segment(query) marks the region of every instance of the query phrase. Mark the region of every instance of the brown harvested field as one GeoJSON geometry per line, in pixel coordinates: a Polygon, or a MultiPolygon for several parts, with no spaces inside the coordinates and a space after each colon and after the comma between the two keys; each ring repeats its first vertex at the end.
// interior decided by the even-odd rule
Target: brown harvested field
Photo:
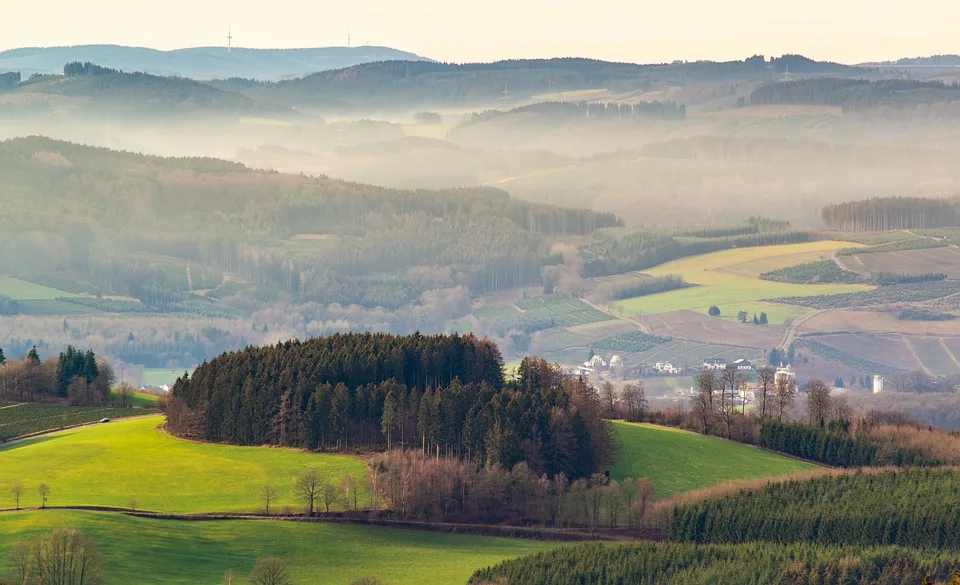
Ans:
{"type": "Polygon", "coordinates": [[[844,262],[852,269],[859,271],[901,273],[945,273],[949,279],[960,279],[960,248],[952,247],[921,250],[914,250],[895,252],[861,254],[843,258],[844,262]]]}
{"type": "Polygon", "coordinates": [[[935,376],[944,376],[960,372],[960,367],[953,360],[947,352],[939,337],[907,337],[907,341],[918,355],[929,373],[935,376]]]}
{"type": "Polygon", "coordinates": [[[720,272],[754,278],[771,271],[831,258],[835,255],[833,251],[815,251],[769,257],[751,260],[737,264],[722,267],[716,270],[720,272]]]}
{"type": "Polygon", "coordinates": [[[895,368],[906,370],[915,370],[924,365],[914,356],[915,349],[912,344],[906,344],[904,336],[897,335],[833,334],[818,336],[811,338],[817,341],[853,356],[895,368]]]}
{"type": "Polygon", "coordinates": [[[790,117],[813,116],[830,116],[841,117],[843,112],[841,107],[806,105],[757,105],[711,113],[710,116],[729,117],[770,118],[775,119],[790,117]]]}
{"type": "Polygon", "coordinates": [[[767,350],[776,347],[783,340],[784,331],[783,327],[777,326],[758,327],[751,324],[743,324],[713,317],[690,310],[679,310],[665,313],[646,315],[642,318],[653,334],[676,339],[689,340],[710,344],[729,345],[767,350]]]}
{"type": "Polygon", "coordinates": [[[799,328],[800,334],[832,333],[836,332],[878,334],[900,333],[910,335],[928,335],[949,336],[960,335],[960,321],[899,321],[894,314],[880,310],[854,310],[831,310],[822,312],[803,321],[799,328]]]}

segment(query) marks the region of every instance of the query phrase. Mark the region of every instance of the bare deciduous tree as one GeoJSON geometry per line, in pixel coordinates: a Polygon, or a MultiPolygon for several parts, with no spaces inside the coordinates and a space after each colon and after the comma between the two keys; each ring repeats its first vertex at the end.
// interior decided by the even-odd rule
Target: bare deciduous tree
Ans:
{"type": "Polygon", "coordinates": [[[320,490],[320,496],[324,506],[325,512],[329,513],[332,506],[340,500],[341,496],[339,487],[327,482],[324,482],[320,490]]]}
{"type": "Polygon", "coordinates": [[[278,491],[272,484],[264,484],[261,489],[260,493],[260,497],[264,512],[265,515],[270,515],[270,506],[278,498],[278,491]]]}
{"type": "Polygon", "coordinates": [[[99,585],[102,581],[102,563],[101,558],[93,542],[77,530],[67,529],[56,529],[50,534],[42,536],[31,543],[14,546],[15,557],[11,557],[21,583],[25,585],[99,585]]]}
{"type": "Polygon", "coordinates": [[[295,490],[297,498],[304,506],[307,510],[307,516],[313,516],[316,501],[319,496],[321,485],[321,478],[318,470],[307,470],[299,476],[295,484],[295,490]]]}
{"type": "Polygon", "coordinates": [[[278,558],[266,558],[258,561],[248,579],[249,585],[292,585],[292,581],[283,561],[278,558]]]}
{"type": "Polygon", "coordinates": [[[757,370],[757,410],[762,421],[765,420],[773,409],[772,399],[774,396],[774,391],[776,372],[771,366],[763,366],[757,370]]]}
{"type": "Polygon", "coordinates": [[[808,381],[805,385],[805,390],[807,394],[807,410],[810,424],[814,424],[828,416],[830,404],[830,387],[821,380],[815,378],[808,381]]]}
{"type": "Polygon", "coordinates": [[[609,380],[603,382],[599,390],[600,399],[600,403],[602,411],[602,416],[607,419],[612,419],[617,418],[616,407],[616,394],[614,386],[609,380]]]}
{"type": "Polygon", "coordinates": [[[341,487],[344,491],[344,496],[348,503],[352,502],[353,510],[358,511],[358,490],[359,486],[358,483],[351,475],[347,474],[344,477],[341,483],[341,487]]]}
{"type": "Polygon", "coordinates": [[[13,495],[15,502],[15,507],[18,511],[20,508],[20,503],[22,495],[23,489],[23,484],[16,484],[10,488],[11,494],[13,495]]]}
{"type": "Polygon", "coordinates": [[[47,484],[43,483],[38,487],[38,491],[41,497],[41,507],[45,509],[51,490],[47,484]]]}
{"type": "Polygon", "coordinates": [[[781,376],[775,380],[775,394],[777,417],[778,421],[782,422],[795,398],[797,393],[796,384],[795,380],[791,377],[787,376],[781,376]]]}

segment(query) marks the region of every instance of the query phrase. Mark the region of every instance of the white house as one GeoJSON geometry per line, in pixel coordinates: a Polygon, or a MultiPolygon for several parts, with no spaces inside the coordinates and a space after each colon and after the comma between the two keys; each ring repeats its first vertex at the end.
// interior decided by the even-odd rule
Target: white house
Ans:
{"type": "Polygon", "coordinates": [[[781,366],[777,368],[774,379],[776,384],[782,380],[791,381],[796,381],[796,373],[792,369],[792,368],[789,364],[785,366],[781,365],[781,366]]]}
{"type": "Polygon", "coordinates": [[[703,361],[702,368],[706,370],[724,370],[727,366],[727,360],[723,358],[708,358],[703,361]]]}
{"type": "Polygon", "coordinates": [[[753,365],[748,360],[740,358],[734,361],[729,366],[742,371],[753,370],[753,365]]]}
{"type": "Polygon", "coordinates": [[[682,368],[675,366],[669,362],[658,362],[654,364],[654,369],[658,372],[666,374],[678,374],[682,372],[682,368]]]}
{"type": "Polygon", "coordinates": [[[606,368],[608,364],[598,355],[594,355],[588,362],[584,362],[583,366],[589,368],[593,369],[597,369],[606,368]]]}
{"type": "Polygon", "coordinates": [[[609,362],[609,366],[611,370],[620,369],[624,367],[624,363],[621,357],[617,355],[611,357],[609,362]]]}

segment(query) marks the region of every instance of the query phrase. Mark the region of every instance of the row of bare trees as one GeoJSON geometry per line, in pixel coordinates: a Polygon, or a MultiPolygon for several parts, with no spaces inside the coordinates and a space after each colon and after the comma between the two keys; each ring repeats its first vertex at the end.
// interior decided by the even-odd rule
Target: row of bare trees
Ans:
{"type": "MultiPolygon", "coordinates": [[[[757,369],[751,393],[750,376],[743,370],[728,368],[719,372],[711,370],[702,372],[696,379],[696,389],[689,402],[688,420],[691,427],[702,433],[753,443],[762,422],[773,420],[783,422],[789,420],[795,403],[800,393],[795,378],[789,375],[778,375],[773,367],[765,366],[757,369]]],[[[823,421],[850,419],[851,412],[846,402],[832,396],[830,386],[819,379],[812,378],[803,385],[807,423],[814,424],[823,421]]]]}
{"type": "Polygon", "coordinates": [[[452,458],[432,457],[416,452],[395,450],[377,456],[372,462],[371,484],[373,492],[378,499],[388,504],[393,512],[403,518],[443,521],[535,524],[556,527],[637,527],[653,500],[653,484],[647,479],[625,479],[619,482],[600,474],[570,482],[562,472],[552,477],[535,474],[526,463],[520,462],[511,471],[498,467],[482,467],[452,458]]]}

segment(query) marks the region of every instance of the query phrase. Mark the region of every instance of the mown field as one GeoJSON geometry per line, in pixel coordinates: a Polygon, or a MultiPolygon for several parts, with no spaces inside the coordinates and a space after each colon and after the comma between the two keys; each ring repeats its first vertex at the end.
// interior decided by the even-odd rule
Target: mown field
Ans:
{"type": "Polygon", "coordinates": [[[618,460],[610,472],[614,479],[645,477],[653,482],[656,500],[665,499],[675,494],[737,480],[784,475],[814,469],[814,465],[741,444],[679,430],[642,424],[614,422],[620,448],[618,460]]]}
{"type": "Polygon", "coordinates": [[[679,274],[688,282],[700,286],[618,301],[611,304],[625,315],[659,313],[687,309],[692,309],[705,312],[712,304],[727,307],[728,311],[745,306],[747,302],[783,297],[798,297],[866,291],[873,287],[858,285],[828,284],[794,284],[761,280],[758,275],[777,269],[797,265],[799,260],[808,261],[830,257],[836,250],[850,246],[849,242],[817,241],[808,243],[728,250],[669,262],[644,272],[656,276],[679,274]]]}
{"type": "MultiPolygon", "coordinates": [[[[366,466],[359,458],[343,455],[313,454],[289,449],[231,446],[188,442],[173,438],[158,428],[164,417],[157,416],[68,430],[0,448],[0,487],[22,483],[25,489],[23,505],[31,507],[40,505],[37,487],[43,482],[51,487],[49,506],[90,505],[126,507],[135,499],[139,509],[171,512],[254,511],[260,508],[259,494],[263,485],[269,483],[278,488],[279,496],[273,507],[278,510],[285,506],[298,507],[293,491],[294,480],[305,470],[317,469],[324,480],[338,485],[346,474],[359,478],[367,478],[366,466]]],[[[6,489],[0,496],[0,507],[13,507],[6,489]]],[[[362,506],[369,502],[365,486],[359,499],[362,506]]]]}
{"type": "Polygon", "coordinates": [[[0,276],[0,293],[15,300],[22,301],[50,301],[62,297],[76,296],[70,293],[38,284],[24,281],[8,276],[0,276]]]}
{"type": "MultiPolygon", "coordinates": [[[[59,404],[46,404],[31,403],[0,405],[0,443],[15,438],[40,432],[99,421],[103,418],[115,419],[145,414],[143,409],[126,409],[106,407],[76,407],[59,404]]],[[[152,405],[140,400],[140,406],[153,406],[156,400],[152,405]]]]}
{"type": "Polygon", "coordinates": [[[182,522],[137,518],[120,515],[86,512],[46,511],[45,512],[0,513],[0,577],[9,568],[7,556],[14,541],[60,527],[74,528],[93,538],[104,557],[104,585],[218,585],[227,570],[234,570],[237,585],[246,583],[246,578],[258,558],[277,557],[284,559],[296,584],[343,585],[363,576],[374,576],[391,585],[442,585],[464,583],[474,571],[508,559],[556,548],[559,544],[533,541],[397,530],[373,527],[311,523],[252,521],[182,522]]]}

